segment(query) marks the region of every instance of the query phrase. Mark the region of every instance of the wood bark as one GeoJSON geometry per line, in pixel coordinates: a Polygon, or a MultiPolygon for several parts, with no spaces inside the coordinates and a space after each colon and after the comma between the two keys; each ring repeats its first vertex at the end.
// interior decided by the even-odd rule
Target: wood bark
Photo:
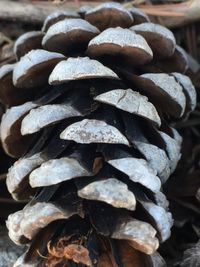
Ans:
{"type": "Polygon", "coordinates": [[[161,23],[167,27],[170,28],[180,27],[186,25],[200,20],[200,0],[193,0],[189,6],[187,7],[180,7],[175,10],[178,13],[182,13],[186,14],[184,16],[176,17],[159,17],[161,23]]]}
{"type": "MultiPolygon", "coordinates": [[[[77,10],[79,7],[76,1],[69,1],[63,3],[57,4],[54,2],[29,2],[30,3],[22,2],[16,2],[3,0],[1,1],[0,2],[0,20],[18,21],[20,22],[41,25],[46,17],[50,14],[56,11],[61,10],[77,10]]],[[[90,4],[94,6],[100,3],[98,2],[93,2],[93,0],[90,4]]],[[[87,2],[81,1],[81,5],[85,5],[89,3],[87,2]]]]}
{"type": "MultiPolygon", "coordinates": [[[[0,20],[9,20],[41,25],[45,18],[51,13],[58,10],[64,10],[66,9],[71,10],[75,10],[79,7],[77,1],[69,1],[62,3],[51,2],[35,1],[31,3],[21,2],[17,2],[1,0],[0,3],[0,20]]],[[[200,0],[194,0],[189,7],[180,7],[176,9],[176,12],[181,12],[185,13],[185,16],[177,17],[158,17],[164,25],[170,28],[179,27],[200,20],[200,0]]],[[[83,5],[90,5],[95,6],[101,2],[95,1],[81,1],[80,4],[83,5]]]]}

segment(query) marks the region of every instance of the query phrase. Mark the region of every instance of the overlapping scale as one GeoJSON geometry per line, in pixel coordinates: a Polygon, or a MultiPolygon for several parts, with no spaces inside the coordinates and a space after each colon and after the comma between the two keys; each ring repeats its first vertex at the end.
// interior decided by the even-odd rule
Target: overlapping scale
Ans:
{"type": "MultiPolygon", "coordinates": [[[[91,261],[95,259],[94,266],[100,267],[109,262],[107,255],[110,249],[114,262],[123,262],[125,267],[130,265],[125,257],[123,247],[138,257],[138,266],[156,266],[152,257],[144,254],[154,254],[160,242],[164,242],[169,236],[173,221],[168,210],[168,203],[162,192],[162,186],[175,169],[181,154],[181,137],[170,125],[175,120],[185,117],[196,107],[196,93],[189,79],[183,74],[187,67],[183,51],[177,47],[172,33],[163,27],[149,22],[149,18],[135,9],[127,10],[118,3],[105,3],[98,7],[80,11],[82,20],[77,13],[59,12],[48,17],[43,25],[43,33],[39,32],[40,41],[33,50],[25,54],[29,40],[36,35],[27,34],[16,42],[15,49],[19,62],[14,66],[7,66],[7,71],[0,76],[0,81],[3,85],[0,94],[0,99],[11,107],[4,114],[1,125],[1,137],[4,149],[9,155],[19,158],[8,172],[7,181],[8,190],[16,200],[31,199],[30,203],[22,210],[9,216],[7,225],[11,239],[16,243],[30,243],[29,250],[17,261],[24,266],[33,262],[33,266],[43,266],[52,256],[47,244],[50,239],[54,248],[59,240],[65,239],[67,245],[81,244],[88,252],[91,261]],[[19,103],[16,99],[19,91],[29,92],[19,103]],[[171,63],[180,61],[181,67],[175,63],[172,70],[167,65],[168,59],[171,63]],[[45,258],[39,258],[36,252],[39,247],[45,258]],[[139,255],[143,256],[147,265],[139,263],[139,255]],[[7,100],[5,96],[7,92],[14,92],[13,96],[7,100]],[[8,82],[2,81],[8,72],[8,82]],[[29,97],[32,91],[37,92],[34,96],[29,97]],[[41,244],[40,235],[45,238],[41,244]],[[94,250],[98,253],[92,256],[94,250]]],[[[73,264],[74,257],[66,259],[67,263],[73,264]]]]}

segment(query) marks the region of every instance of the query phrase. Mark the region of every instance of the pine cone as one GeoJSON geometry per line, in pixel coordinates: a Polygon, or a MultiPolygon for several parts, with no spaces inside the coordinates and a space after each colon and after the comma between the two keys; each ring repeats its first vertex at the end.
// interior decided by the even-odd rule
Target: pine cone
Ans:
{"type": "Polygon", "coordinates": [[[183,50],[177,46],[173,34],[166,28],[149,22],[148,17],[136,9],[125,10],[119,3],[106,3],[94,8],[81,9],[80,13],[58,12],[47,17],[41,32],[28,33],[22,36],[16,41],[14,50],[19,61],[0,70],[1,100],[10,107],[3,116],[1,127],[1,137],[4,149],[8,155],[19,158],[10,169],[7,178],[8,190],[16,200],[30,199],[29,203],[24,209],[9,216],[7,223],[10,238],[17,244],[29,244],[28,250],[17,262],[14,266],[134,266],[148,266],[165,265],[159,255],[155,253],[160,243],[166,240],[170,235],[170,229],[173,223],[166,198],[162,192],[162,186],[175,169],[180,158],[181,137],[171,125],[178,119],[186,117],[196,106],[196,93],[190,80],[183,74],[187,68],[187,61],[183,50]]]}

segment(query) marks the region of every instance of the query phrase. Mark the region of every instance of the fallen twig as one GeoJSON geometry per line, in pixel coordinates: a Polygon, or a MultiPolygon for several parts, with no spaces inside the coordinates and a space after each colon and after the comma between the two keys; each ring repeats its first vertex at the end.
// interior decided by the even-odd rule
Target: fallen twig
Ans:
{"type": "MultiPolygon", "coordinates": [[[[30,3],[16,2],[1,0],[0,3],[0,20],[9,20],[16,21],[33,24],[41,25],[47,15],[57,10],[63,10],[65,9],[74,10],[78,8],[76,1],[68,1],[63,3],[57,4],[50,2],[39,2],[41,1],[30,3]]],[[[186,2],[182,3],[167,4],[161,5],[144,5],[139,2],[135,0],[125,4],[126,8],[127,7],[137,3],[147,14],[152,15],[157,17],[159,16],[161,20],[163,25],[173,28],[174,27],[178,27],[200,20],[200,0],[190,0],[186,2]]],[[[101,2],[87,1],[80,1],[81,5],[91,5],[95,6],[101,2]]]]}
{"type": "MultiPolygon", "coordinates": [[[[18,21],[21,22],[31,24],[41,25],[46,17],[53,12],[59,10],[63,10],[67,9],[70,10],[74,10],[78,8],[77,4],[73,1],[62,3],[59,4],[59,5],[52,2],[37,2],[31,3],[19,2],[15,2],[2,0],[1,2],[0,0],[0,20],[18,21]]],[[[84,1],[80,3],[83,5],[90,4],[94,6],[100,3],[101,2],[84,2],[84,1]]]]}

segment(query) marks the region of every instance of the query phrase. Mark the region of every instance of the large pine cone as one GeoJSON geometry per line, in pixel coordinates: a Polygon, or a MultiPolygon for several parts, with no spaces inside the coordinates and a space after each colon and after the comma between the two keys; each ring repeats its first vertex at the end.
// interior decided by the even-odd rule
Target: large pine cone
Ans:
{"type": "Polygon", "coordinates": [[[16,41],[15,48],[16,57],[20,60],[15,64],[5,66],[0,70],[1,87],[0,98],[4,104],[11,106],[3,116],[1,127],[1,137],[4,149],[10,156],[19,158],[10,169],[7,178],[8,190],[16,200],[31,199],[30,203],[22,210],[9,216],[7,223],[10,238],[17,244],[30,244],[27,253],[20,258],[15,266],[149,266],[155,266],[157,260],[163,261],[155,253],[160,243],[169,237],[173,221],[168,209],[168,203],[162,191],[162,186],[174,170],[180,157],[181,137],[170,124],[181,118],[186,118],[196,105],[196,93],[190,80],[183,74],[187,68],[187,61],[183,50],[177,46],[173,34],[164,27],[151,23],[146,15],[135,9],[126,10],[118,3],[107,3],[92,9],[81,9],[80,14],[72,12],[59,12],[49,16],[45,21],[41,32],[31,32],[23,35],[16,41]]]}

